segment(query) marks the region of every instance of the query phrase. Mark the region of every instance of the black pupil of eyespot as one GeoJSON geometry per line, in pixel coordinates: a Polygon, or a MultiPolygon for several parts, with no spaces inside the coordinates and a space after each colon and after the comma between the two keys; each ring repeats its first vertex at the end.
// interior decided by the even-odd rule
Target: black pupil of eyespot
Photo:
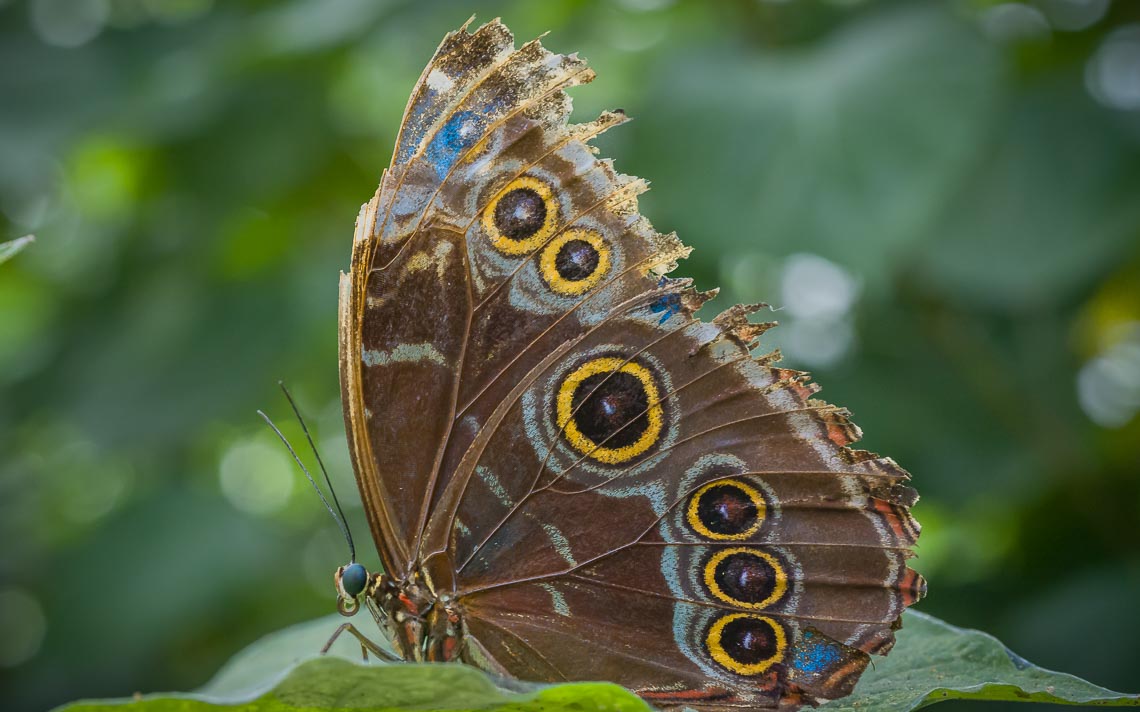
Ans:
{"type": "Polygon", "coordinates": [[[698,518],[711,531],[717,534],[732,535],[742,534],[754,526],[759,512],[756,504],[747,492],[736,486],[726,484],[712,487],[701,495],[698,504],[698,518]]]}
{"type": "Polygon", "coordinates": [[[739,552],[728,556],[719,562],[714,573],[715,579],[723,592],[735,600],[750,603],[759,603],[769,598],[774,591],[777,584],[777,571],[769,562],[759,555],[748,552],[739,552]]]}
{"type": "Polygon", "coordinates": [[[599,254],[596,248],[585,240],[574,239],[566,242],[559,250],[555,259],[555,268],[561,277],[569,281],[579,281],[590,277],[598,267],[599,261],[599,254]]]}
{"type": "Polygon", "coordinates": [[[607,448],[623,447],[635,443],[648,428],[648,396],[642,382],[634,375],[620,371],[615,373],[599,373],[585,378],[576,388],[572,401],[575,423],[580,431],[594,443],[607,448]]]}
{"type": "Polygon", "coordinates": [[[737,662],[747,665],[755,664],[772,658],[778,651],[776,632],[770,623],[759,618],[743,617],[728,622],[721,631],[720,643],[724,650],[737,662]]]}
{"type": "Polygon", "coordinates": [[[533,188],[516,188],[503,195],[496,204],[494,211],[494,222],[501,235],[511,240],[521,240],[531,237],[543,227],[547,216],[545,201],[533,188]]]}

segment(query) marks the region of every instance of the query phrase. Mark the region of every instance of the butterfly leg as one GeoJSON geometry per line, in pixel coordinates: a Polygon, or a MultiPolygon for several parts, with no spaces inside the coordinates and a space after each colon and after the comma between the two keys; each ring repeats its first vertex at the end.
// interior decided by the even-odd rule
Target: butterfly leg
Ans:
{"type": "MultiPolygon", "coordinates": [[[[321,654],[327,654],[333,644],[340,635],[347,632],[357,639],[360,644],[364,660],[368,661],[368,652],[370,651],[378,658],[386,662],[403,662],[401,657],[380,647],[351,623],[347,622],[340,625],[334,632],[321,650],[321,654]]],[[[371,598],[366,598],[365,602],[379,629],[385,631],[384,617],[371,598]]]]}
{"type": "Polygon", "coordinates": [[[394,654],[380,647],[355,627],[352,623],[347,622],[340,625],[321,649],[321,654],[327,654],[334,642],[339,638],[341,634],[346,632],[352,635],[360,643],[364,660],[368,661],[368,652],[370,651],[378,658],[386,662],[401,662],[400,658],[394,654]]]}

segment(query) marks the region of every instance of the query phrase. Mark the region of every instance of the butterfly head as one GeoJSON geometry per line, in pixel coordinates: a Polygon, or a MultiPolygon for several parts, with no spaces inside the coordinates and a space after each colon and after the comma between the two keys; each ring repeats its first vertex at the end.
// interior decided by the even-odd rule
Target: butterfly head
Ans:
{"type": "Polygon", "coordinates": [[[354,615],[359,607],[359,598],[365,592],[372,577],[363,565],[355,561],[350,564],[338,567],[334,577],[338,598],[337,606],[340,613],[347,616],[354,615]]]}

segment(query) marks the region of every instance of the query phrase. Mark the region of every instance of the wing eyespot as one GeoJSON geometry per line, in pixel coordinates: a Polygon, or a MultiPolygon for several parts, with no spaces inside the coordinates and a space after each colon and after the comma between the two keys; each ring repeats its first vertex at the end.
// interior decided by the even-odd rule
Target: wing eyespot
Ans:
{"type": "Polygon", "coordinates": [[[719,541],[741,541],[749,539],[757,533],[763,524],[767,511],[767,504],[760,490],[739,479],[722,479],[706,484],[691,495],[686,510],[686,521],[697,534],[709,539],[719,541]]]}
{"type": "Polygon", "coordinates": [[[593,230],[573,229],[564,232],[549,243],[541,252],[539,266],[543,279],[552,290],[561,295],[574,296],[583,294],[598,284],[610,270],[612,257],[611,250],[602,236],[593,230]]]}
{"type": "Polygon", "coordinates": [[[788,574],[784,566],[773,554],[759,549],[743,547],[734,547],[716,551],[704,564],[703,577],[706,588],[714,597],[724,602],[741,608],[760,609],[766,608],[780,601],[788,591],[788,574]]]}
{"type": "Polygon", "coordinates": [[[709,653],[713,660],[730,672],[746,676],[760,675],[784,658],[788,643],[788,637],[782,625],[770,617],[747,613],[732,613],[717,618],[708,629],[705,640],[709,653]]]}
{"type": "Polygon", "coordinates": [[[533,176],[522,176],[514,179],[495,195],[484,211],[482,221],[483,227],[495,249],[507,255],[524,255],[535,251],[551,237],[557,224],[559,210],[552,188],[545,182],[533,176]]]}
{"type": "Polygon", "coordinates": [[[660,439],[664,424],[664,412],[660,402],[660,390],[653,372],[642,364],[617,357],[599,357],[588,361],[570,372],[559,386],[556,402],[556,416],[564,437],[576,451],[604,464],[616,465],[627,462],[645,453],[660,439]]]}

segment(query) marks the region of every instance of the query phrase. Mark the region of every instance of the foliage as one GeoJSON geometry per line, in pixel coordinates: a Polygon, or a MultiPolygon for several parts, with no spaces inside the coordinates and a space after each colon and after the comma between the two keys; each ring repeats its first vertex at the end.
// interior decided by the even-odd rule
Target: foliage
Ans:
{"type": "MultiPolygon", "coordinates": [[[[649,709],[639,699],[614,685],[595,683],[543,686],[493,680],[475,669],[458,665],[377,664],[364,666],[333,657],[315,658],[311,656],[344,619],[332,616],[289,628],[254,644],[234,658],[207,686],[193,694],[154,694],[128,702],[82,702],[64,707],[59,712],[95,712],[127,708],[148,712],[175,710],[199,712],[232,707],[270,711],[305,709],[380,711],[397,709],[550,711],[597,709],[632,712],[649,709]]],[[[1140,707],[1140,696],[1121,695],[1065,674],[1046,671],[1027,662],[984,633],[959,629],[919,612],[908,612],[894,653],[867,672],[852,696],[826,705],[829,710],[873,709],[882,712],[904,712],[949,699],[1003,700],[1140,707]]],[[[353,645],[339,643],[337,653],[352,658],[353,645]]]]}
{"type": "Polygon", "coordinates": [[[780,346],[787,366],[812,369],[828,400],[852,409],[871,449],[891,455],[914,474],[923,532],[917,565],[932,583],[921,610],[993,633],[1032,659],[1115,688],[1135,688],[1140,594],[1140,418],[1140,115],[1130,88],[1140,3],[1126,1],[860,0],[805,2],[674,0],[279,0],[7,0],[0,13],[0,243],[34,232],[38,241],[0,269],[0,708],[38,711],[70,699],[196,687],[236,651],[270,631],[332,610],[332,571],[347,555],[339,534],[254,411],[288,419],[275,382],[283,378],[301,402],[353,523],[363,564],[376,568],[345,451],[336,368],[336,273],[348,263],[353,220],[386,166],[409,90],[441,37],[469,17],[502,17],[518,36],[588,57],[599,79],[573,92],[578,121],[621,106],[636,120],[602,137],[600,148],[622,170],[654,181],[642,209],[662,231],[674,230],[696,250],[677,272],[724,291],[712,309],[737,300],[775,303],[780,327],[766,334],[764,347],[780,346]]]}
{"type": "Polygon", "coordinates": [[[0,264],[11,258],[24,249],[34,241],[34,236],[28,235],[17,239],[6,242],[0,243],[0,264]]]}

